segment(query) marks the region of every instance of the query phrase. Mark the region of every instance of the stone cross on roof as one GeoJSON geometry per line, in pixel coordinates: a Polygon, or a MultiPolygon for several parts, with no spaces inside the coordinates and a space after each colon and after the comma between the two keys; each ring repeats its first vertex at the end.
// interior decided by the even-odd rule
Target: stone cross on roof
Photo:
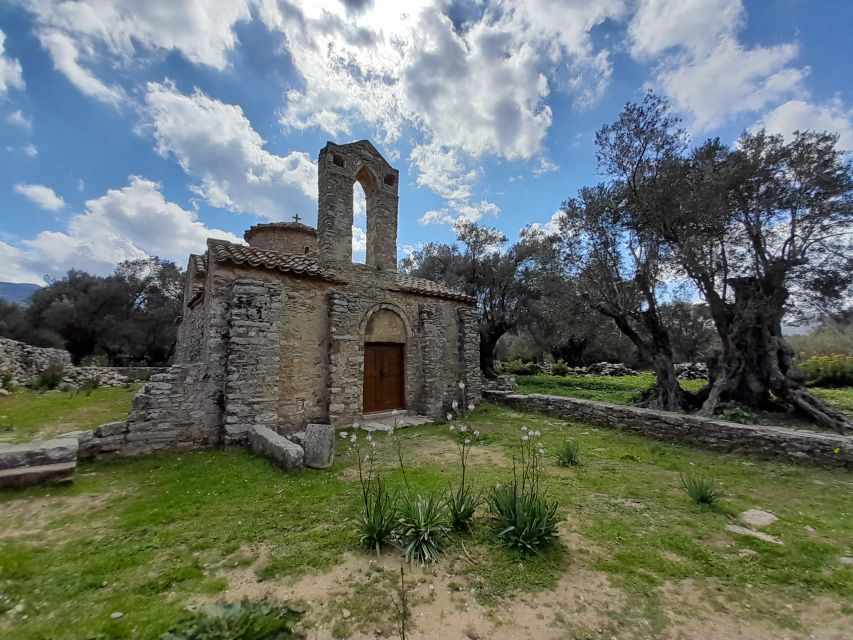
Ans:
{"type": "Polygon", "coordinates": [[[297,214],[293,216],[293,220],[297,223],[299,223],[302,218],[300,217],[298,213],[297,214]]]}

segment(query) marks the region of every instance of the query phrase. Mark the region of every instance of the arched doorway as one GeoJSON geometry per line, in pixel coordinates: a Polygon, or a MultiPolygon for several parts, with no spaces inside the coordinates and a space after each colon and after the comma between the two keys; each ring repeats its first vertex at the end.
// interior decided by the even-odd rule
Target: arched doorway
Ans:
{"type": "Polygon", "coordinates": [[[364,330],[363,413],[369,413],[405,409],[405,354],[407,333],[405,323],[396,312],[383,308],[372,314],[364,330]]]}

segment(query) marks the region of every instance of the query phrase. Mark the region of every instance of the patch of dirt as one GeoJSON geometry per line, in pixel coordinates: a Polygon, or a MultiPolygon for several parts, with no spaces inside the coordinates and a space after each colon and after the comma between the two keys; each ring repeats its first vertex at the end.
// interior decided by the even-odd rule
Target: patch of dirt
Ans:
{"type": "MultiPolygon", "coordinates": [[[[48,496],[37,498],[28,497],[10,500],[0,503],[0,539],[8,539],[50,533],[54,541],[57,533],[66,527],[54,528],[53,523],[58,520],[81,514],[88,514],[106,505],[114,496],[108,492],[104,493],[69,496],[48,496]]],[[[92,537],[92,526],[90,522],[86,526],[87,536],[92,537]]]]}
{"type": "MultiPolygon", "coordinates": [[[[606,574],[572,563],[551,590],[509,598],[497,606],[482,605],[464,577],[467,559],[451,552],[432,568],[404,568],[411,617],[406,636],[413,640],[428,640],[433,638],[508,640],[516,638],[549,639],[591,637],[626,638],[649,637],[672,640],[704,640],[711,638],[762,640],[791,639],[841,640],[853,637],[844,631],[853,627],[853,616],[842,613],[839,603],[823,597],[809,602],[787,603],[751,596],[741,603],[722,587],[696,584],[692,579],[665,585],[654,593],[662,603],[665,629],[660,633],[631,603],[627,593],[611,584],[606,574]]],[[[363,640],[380,637],[397,637],[395,611],[401,559],[394,553],[386,552],[380,557],[366,554],[347,554],[342,562],[328,571],[292,579],[260,581],[256,573],[270,557],[266,546],[239,549],[236,556],[255,558],[251,565],[217,571],[229,583],[224,598],[232,602],[242,598],[305,602],[310,607],[302,625],[308,639],[323,640],[341,636],[363,640]]],[[[578,552],[598,554],[566,524],[561,527],[561,539],[572,557],[578,552]]]]}
{"type": "Polygon", "coordinates": [[[785,602],[777,596],[762,598],[760,594],[747,598],[752,604],[745,602],[735,602],[725,597],[723,591],[698,586],[693,580],[688,579],[677,583],[669,583],[657,590],[668,605],[665,614],[669,624],[665,637],[674,640],[697,640],[707,638],[722,638],[734,640],[777,640],[784,638],[791,640],[843,640],[853,638],[853,616],[843,613],[839,603],[824,597],[804,602],[785,602]]]}

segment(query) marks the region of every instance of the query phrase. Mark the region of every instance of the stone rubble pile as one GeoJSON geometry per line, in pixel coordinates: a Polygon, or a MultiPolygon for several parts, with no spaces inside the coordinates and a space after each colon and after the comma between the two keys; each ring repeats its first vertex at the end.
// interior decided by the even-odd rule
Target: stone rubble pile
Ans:
{"type": "Polygon", "coordinates": [[[684,363],[677,363],[674,365],[677,377],[683,380],[708,380],[708,366],[704,363],[696,363],[686,362],[684,363]]]}

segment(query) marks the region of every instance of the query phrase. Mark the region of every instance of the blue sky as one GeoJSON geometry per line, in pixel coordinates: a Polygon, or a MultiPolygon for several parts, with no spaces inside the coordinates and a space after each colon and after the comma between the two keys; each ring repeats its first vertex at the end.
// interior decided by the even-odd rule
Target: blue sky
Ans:
{"type": "MultiPolygon", "coordinates": [[[[519,0],[496,2],[321,0],[303,3],[268,0],[40,0],[7,2],[0,4],[0,280],[41,283],[74,267],[107,274],[119,260],[154,254],[185,265],[189,251],[203,251],[206,236],[241,239],[243,230],[260,221],[288,220],[297,212],[311,225],[316,221],[316,157],[324,143],[370,138],[400,173],[399,252],[427,241],[453,239],[453,223],[463,217],[500,228],[512,239],[527,224],[547,225],[560,203],[584,185],[598,181],[592,140],[595,130],[650,88],[668,96],[695,140],[715,135],[732,142],[742,130],[762,125],[785,135],[806,128],[837,130],[844,148],[853,150],[853,3],[843,0],[597,0],[519,0]]],[[[363,254],[363,216],[353,237],[356,255],[363,254]]]]}

